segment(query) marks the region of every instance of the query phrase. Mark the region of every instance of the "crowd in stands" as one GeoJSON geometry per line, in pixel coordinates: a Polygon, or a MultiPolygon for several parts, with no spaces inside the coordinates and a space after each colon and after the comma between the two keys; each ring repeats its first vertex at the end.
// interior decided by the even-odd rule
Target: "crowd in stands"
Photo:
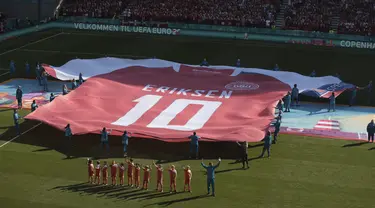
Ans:
{"type": "Polygon", "coordinates": [[[337,6],[337,0],[292,0],[294,1],[289,1],[288,5],[285,9],[284,17],[285,21],[285,29],[295,29],[309,31],[317,31],[328,32],[330,28],[331,24],[331,18],[336,14],[337,6]]]}
{"type": "Polygon", "coordinates": [[[72,1],[67,0],[60,11],[60,15],[67,16],[82,16],[108,18],[123,17],[131,20],[144,21],[179,22],[195,24],[213,24],[224,25],[258,27],[271,27],[275,21],[277,12],[279,11],[280,5],[279,0],[94,0],[72,1]]]}
{"type": "MultiPolygon", "coordinates": [[[[275,24],[276,16],[280,10],[281,0],[66,0],[60,11],[60,15],[67,16],[82,16],[102,18],[119,18],[128,21],[139,21],[178,22],[194,24],[208,24],[253,27],[271,27],[275,24]]],[[[283,29],[301,30],[310,31],[331,32],[333,27],[338,25],[338,33],[350,34],[371,35],[375,34],[375,0],[284,0],[287,6],[284,9],[284,22],[283,29]]]]}
{"type": "Polygon", "coordinates": [[[348,34],[375,35],[375,4],[374,0],[342,0],[340,6],[340,23],[338,29],[338,33],[348,34]]]}

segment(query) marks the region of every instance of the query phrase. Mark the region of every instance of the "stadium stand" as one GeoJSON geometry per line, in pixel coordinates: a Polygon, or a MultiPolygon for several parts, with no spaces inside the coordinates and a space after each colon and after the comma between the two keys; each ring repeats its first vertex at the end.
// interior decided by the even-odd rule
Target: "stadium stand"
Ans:
{"type": "MultiPolygon", "coordinates": [[[[122,20],[143,22],[144,21],[151,21],[175,23],[175,22],[195,24],[228,25],[235,26],[264,28],[271,27],[275,24],[276,18],[282,4],[281,0],[66,0],[60,10],[60,16],[83,16],[99,18],[118,18],[122,20]]],[[[374,0],[284,0],[285,7],[283,7],[284,25],[281,29],[327,32],[337,28],[338,33],[368,35],[375,34],[375,5],[374,0]],[[337,19],[341,20],[334,24],[332,19],[337,19]]]]}
{"type": "Polygon", "coordinates": [[[370,35],[375,34],[375,2],[372,0],[342,0],[340,6],[340,23],[338,29],[338,33],[347,34],[351,34],[370,35]]]}
{"type": "Polygon", "coordinates": [[[336,12],[337,8],[337,2],[334,0],[295,0],[290,2],[285,10],[284,16],[285,20],[285,25],[284,29],[289,29],[311,31],[315,31],[328,32],[330,28],[331,24],[331,19],[336,12]]]}
{"type": "Polygon", "coordinates": [[[196,24],[210,24],[229,25],[253,27],[270,27],[274,24],[276,16],[280,6],[279,0],[201,0],[113,0],[107,0],[103,1],[99,0],[71,1],[67,0],[60,11],[60,15],[65,16],[82,16],[108,18],[121,17],[125,17],[130,20],[145,21],[154,21],[177,22],[196,24]]]}

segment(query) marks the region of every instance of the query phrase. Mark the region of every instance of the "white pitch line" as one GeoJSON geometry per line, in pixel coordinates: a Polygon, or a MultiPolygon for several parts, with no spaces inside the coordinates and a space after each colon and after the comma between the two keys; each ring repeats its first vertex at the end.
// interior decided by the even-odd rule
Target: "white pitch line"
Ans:
{"type": "Polygon", "coordinates": [[[10,73],[11,72],[7,72],[0,74],[0,77],[6,75],[10,73]]]}
{"type": "Polygon", "coordinates": [[[53,38],[60,35],[64,34],[65,33],[61,32],[60,33],[52,35],[42,39],[28,43],[20,47],[9,50],[2,53],[0,53],[0,56],[7,54],[12,52],[26,47],[34,44],[39,43],[46,40],[53,38]]]}
{"type": "Polygon", "coordinates": [[[23,135],[32,130],[41,125],[43,123],[40,123],[36,125],[27,130],[22,133],[20,134],[22,135],[17,135],[17,136],[9,140],[0,146],[0,148],[1,148],[11,142],[23,135]]]}

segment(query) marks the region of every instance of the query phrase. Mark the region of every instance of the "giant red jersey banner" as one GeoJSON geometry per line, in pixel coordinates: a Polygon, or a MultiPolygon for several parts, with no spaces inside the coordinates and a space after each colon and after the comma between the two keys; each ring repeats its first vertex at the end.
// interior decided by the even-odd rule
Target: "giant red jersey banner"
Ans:
{"type": "MultiPolygon", "coordinates": [[[[274,116],[274,109],[277,102],[291,89],[289,85],[273,77],[255,73],[233,75],[234,69],[213,70],[209,68],[180,65],[178,72],[172,67],[158,67],[158,69],[141,66],[132,66],[97,75],[90,78],[75,90],[64,96],[59,96],[52,102],[41,107],[26,117],[28,119],[38,120],[62,130],[69,123],[74,134],[99,133],[102,128],[113,129],[112,134],[121,135],[124,130],[132,132],[133,136],[159,139],[164,141],[173,142],[187,141],[187,137],[195,130],[203,140],[212,141],[261,141],[274,116]]],[[[53,68],[45,66],[46,70],[53,76],[53,68]]]]}

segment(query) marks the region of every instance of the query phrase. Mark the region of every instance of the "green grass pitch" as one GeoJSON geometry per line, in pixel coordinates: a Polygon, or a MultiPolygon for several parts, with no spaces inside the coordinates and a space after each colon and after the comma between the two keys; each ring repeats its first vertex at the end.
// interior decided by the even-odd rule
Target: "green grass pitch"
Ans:
{"type": "MultiPolygon", "coordinates": [[[[15,136],[12,120],[12,112],[8,110],[1,110],[0,115],[0,166],[0,206],[6,208],[28,207],[32,208],[115,207],[247,207],[269,208],[290,207],[313,208],[318,207],[341,208],[372,207],[375,180],[373,158],[375,146],[371,144],[337,140],[281,135],[278,144],[272,146],[272,158],[256,159],[262,148],[262,143],[251,144],[249,151],[250,169],[246,170],[240,169],[242,165],[235,162],[239,150],[234,143],[201,143],[201,155],[214,163],[217,157],[225,158],[217,171],[216,180],[217,197],[203,197],[206,193],[206,184],[204,171],[200,166],[200,160],[184,160],[182,156],[188,151],[188,143],[168,144],[158,141],[130,140],[129,153],[137,162],[150,165],[153,159],[165,165],[175,164],[178,169],[178,189],[182,191],[183,175],[181,167],[188,164],[193,168],[193,193],[161,194],[154,192],[156,172],[152,172],[151,187],[150,191],[141,191],[128,188],[94,186],[86,184],[86,157],[102,157],[101,161],[115,159],[121,163],[121,144],[118,137],[110,137],[111,154],[103,159],[103,153],[98,150],[99,140],[98,135],[89,135],[74,137],[72,159],[65,158],[63,133],[48,126],[29,121],[22,122],[21,129],[28,132],[11,142],[5,143],[15,136]]],[[[210,64],[233,65],[237,58],[241,58],[243,66],[249,67],[272,68],[276,62],[283,69],[308,74],[315,69],[319,76],[340,73],[344,81],[364,86],[375,73],[373,69],[374,51],[363,50],[326,48],[245,41],[186,37],[173,37],[109,33],[50,30],[8,40],[0,43],[0,68],[7,69],[11,59],[15,60],[17,67],[17,77],[24,77],[24,62],[28,61],[33,64],[38,61],[54,65],[60,65],[74,58],[93,58],[107,56],[137,58],[155,57],[191,64],[199,64],[206,57],[210,64]]],[[[0,79],[3,81],[12,78],[3,70],[0,79]]],[[[168,191],[168,176],[166,172],[164,182],[168,191]]],[[[365,101],[365,95],[359,94],[359,102],[365,101]]],[[[340,101],[346,103],[347,96],[343,96],[340,101]]],[[[20,115],[26,115],[28,111],[22,111],[20,115]]]]}

